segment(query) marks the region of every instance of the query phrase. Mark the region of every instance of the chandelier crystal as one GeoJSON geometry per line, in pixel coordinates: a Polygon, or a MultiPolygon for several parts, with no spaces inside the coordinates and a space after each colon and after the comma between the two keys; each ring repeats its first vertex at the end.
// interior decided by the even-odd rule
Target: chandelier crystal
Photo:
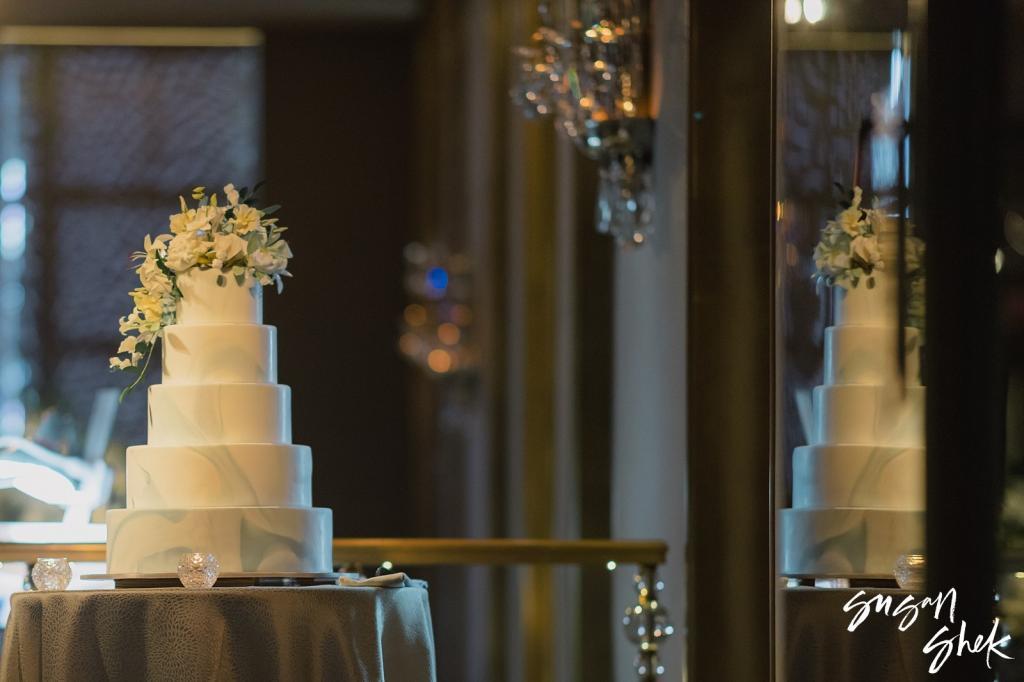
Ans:
{"type": "Polygon", "coordinates": [[[552,117],[560,130],[587,156],[601,164],[596,213],[597,231],[612,235],[621,245],[642,245],[653,228],[654,202],[651,174],[653,120],[650,113],[647,60],[649,41],[647,0],[592,1],[580,0],[574,4],[576,16],[568,18],[560,30],[546,2],[537,6],[542,25],[532,34],[530,45],[513,48],[516,77],[510,96],[528,118],[552,117]]]}

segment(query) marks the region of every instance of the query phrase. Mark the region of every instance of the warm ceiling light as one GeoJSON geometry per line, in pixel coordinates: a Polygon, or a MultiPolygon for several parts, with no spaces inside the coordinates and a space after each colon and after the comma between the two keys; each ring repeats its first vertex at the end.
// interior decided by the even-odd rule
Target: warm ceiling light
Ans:
{"type": "Polygon", "coordinates": [[[786,0],[784,7],[784,19],[787,24],[796,24],[802,19],[803,12],[800,0],[786,0]]]}
{"type": "Polygon", "coordinates": [[[814,24],[819,22],[825,17],[825,7],[824,0],[803,0],[803,14],[805,18],[809,23],[814,24]]]}

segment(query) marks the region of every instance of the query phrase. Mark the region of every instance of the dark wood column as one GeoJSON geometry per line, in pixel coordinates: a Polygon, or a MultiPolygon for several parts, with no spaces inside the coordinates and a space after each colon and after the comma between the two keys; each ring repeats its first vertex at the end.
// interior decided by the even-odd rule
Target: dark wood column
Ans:
{"type": "Polygon", "coordinates": [[[772,512],[770,501],[772,310],[772,84],[773,80],[772,3],[754,0],[723,3],[712,0],[694,0],[691,6],[689,284],[688,446],[690,510],[688,648],[689,678],[699,680],[765,680],[770,678],[770,599],[773,590],[770,535],[772,512]]]}

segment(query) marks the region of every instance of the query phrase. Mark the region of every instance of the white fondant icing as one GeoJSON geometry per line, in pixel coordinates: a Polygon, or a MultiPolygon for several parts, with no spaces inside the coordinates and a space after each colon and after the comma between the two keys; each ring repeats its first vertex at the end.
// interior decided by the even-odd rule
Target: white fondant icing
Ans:
{"type": "Polygon", "coordinates": [[[162,348],[163,384],[267,383],[277,383],[276,330],[273,326],[241,324],[177,325],[165,327],[162,348]]]}
{"type": "Polygon", "coordinates": [[[832,508],[828,509],[782,509],[779,513],[778,535],[780,544],[780,573],[789,576],[892,579],[896,561],[902,554],[924,550],[924,512],[903,510],[832,508]]]}
{"type": "Polygon", "coordinates": [[[149,445],[129,448],[127,456],[127,492],[129,509],[107,512],[108,572],[121,574],[174,573],[181,553],[204,550],[216,554],[223,572],[329,572],[332,567],[332,517],[330,509],[311,508],[311,454],[308,447],[291,445],[290,388],[276,384],[276,330],[262,324],[262,288],[248,282],[242,287],[226,274],[223,285],[216,284],[221,272],[192,270],[177,279],[184,298],[178,303],[178,324],[165,328],[163,348],[163,383],[149,388],[149,445]]]}
{"type": "Polygon", "coordinates": [[[925,496],[924,464],[925,452],[923,448],[896,448],[865,445],[816,445],[796,448],[793,455],[793,508],[820,508],[839,507],[919,510],[924,508],[925,496]]]}
{"type": "Polygon", "coordinates": [[[218,324],[227,323],[262,324],[262,287],[249,277],[240,286],[230,273],[224,273],[219,270],[192,268],[177,277],[177,284],[182,296],[177,305],[177,324],[218,324]],[[223,277],[224,285],[217,285],[218,277],[223,277]]]}
{"type": "Polygon", "coordinates": [[[197,508],[254,506],[309,507],[311,503],[312,458],[310,448],[300,445],[246,444],[196,446],[135,446],[127,449],[126,466],[127,508],[197,508]]]}
{"type": "Polygon", "coordinates": [[[211,552],[218,558],[222,572],[329,572],[332,568],[332,514],[328,508],[236,507],[208,509],[136,509],[107,511],[107,570],[111,573],[175,573],[180,554],[194,551],[211,552]]]}
{"type": "Polygon", "coordinates": [[[149,388],[149,445],[212,445],[242,443],[291,443],[290,392],[286,385],[254,384],[218,384],[196,385],[160,384],[149,388]]]}
{"type": "Polygon", "coordinates": [[[813,391],[815,430],[813,444],[850,444],[913,447],[923,447],[924,433],[924,410],[925,388],[918,386],[902,387],[891,385],[850,385],[818,386],[813,391]]]}
{"type": "Polygon", "coordinates": [[[865,280],[860,281],[857,287],[847,289],[837,286],[833,288],[833,321],[836,326],[853,325],[886,326],[892,328],[898,326],[898,284],[896,278],[888,270],[876,270],[872,276],[876,285],[869,289],[865,280]]]}
{"type": "MultiPolygon", "coordinates": [[[[847,326],[829,327],[825,330],[824,381],[826,385],[839,384],[873,384],[882,385],[899,383],[898,348],[897,328],[890,326],[847,326]]],[[[920,373],[919,361],[920,353],[920,337],[917,328],[906,327],[904,340],[905,362],[905,384],[918,386],[920,373]]]]}
{"type": "Polygon", "coordinates": [[[894,221],[886,220],[879,226],[880,244],[886,267],[873,273],[874,286],[869,289],[865,278],[853,290],[833,289],[833,326],[825,330],[824,385],[814,388],[811,445],[796,448],[793,454],[793,508],[778,512],[779,570],[783,575],[822,578],[892,578],[895,561],[904,553],[922,550],[924,541],[924,388],[919,385],[920,359],[920,332],[909,328],[905,332],[905,376],[901,379],[898,367],[898,288],[895,274],[897,238],[894,221]]]}

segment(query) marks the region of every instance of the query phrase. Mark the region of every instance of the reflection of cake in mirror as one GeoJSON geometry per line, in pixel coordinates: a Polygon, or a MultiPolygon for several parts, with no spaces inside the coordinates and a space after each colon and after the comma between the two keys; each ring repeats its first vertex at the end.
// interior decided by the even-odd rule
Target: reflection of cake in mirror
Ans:
{"type": "Polygon", "coordinates": [[[813,424],[809,445],[796,448],[793,454],[793,507],[779,512],[780,573],[791,576],[891,578],[898,556],[923,548],[925,466],[924,433],[925,388],[920,384],[920,333],[913,327],[904,328],[904,379],[899,367],[898,285],[895,273],[896,224],[873,211],[860,210],[858,200],[830,225],[842,230],[849,239],[839,236],[834,251],[849,249],[850,259],[827,260],[834,255],[816,251],[819,270],[834,276],[837,271],[858,281],[833,281],[834,325],[824,331],[824,383],[813,390],[813,424]],[[866,229],[873,238],[870,245],[855,244],[866,229]],[[854,255],[855,247],[873,260],[863,260],[854,255]]]}
{"type": "MultiPolygon", "coordinates": [[[[192,249],[202,255],[205,237],[213,233],[208,253],[193,264],[186,260],[179,271],[166,272],[174,293],[164,293],[162,322],[151,340],[162,339],[162,383],[149,387],[148,444],[127,449],[127,509],[108,511],[107,556],[110,574],[175,573],[180,555],[187,552],[209,552],[216,556],[224,573],[324,573],[332,570],[332,515],[329,509],[311,507],[312,456],[309,447],[292,444],[290,389],[277,383],[276,328],[262,324],[262,280],[267,280],[267,273],[251,266],[252,255],[273,233],[273,222],[252,229],[264,230],[264,236],[239,235],[257,243],[244,254],[239,252],[208,267],[202,267],[217,256],[216,234],[238,234],[232,219],[242,212],[223,207],[192,249]]],[[[170,234],[166,244],[148,245],[146,258],[162,259],[175,248],[170,234]]],[[[150,281],[149,290],[163,290],[162,283],[150,281]]],[[[147,327],[140,326],[139,337],[144,340],[147,327]]],[[[135,313],[146,308],[138,299],[135,313]]],[[[137,349],[144,341],[129,343],[137,349]]],[[[145,361],[135,356],[136,366],[145,361]]]]}

